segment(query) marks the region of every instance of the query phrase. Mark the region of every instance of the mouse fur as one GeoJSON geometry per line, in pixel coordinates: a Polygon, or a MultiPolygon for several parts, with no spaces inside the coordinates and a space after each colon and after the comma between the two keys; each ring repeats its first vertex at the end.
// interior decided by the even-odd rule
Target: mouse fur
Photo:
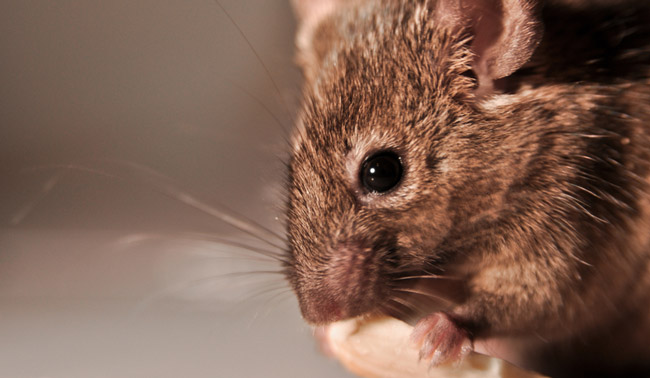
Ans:
{"type": "Polygon", "coordinates": [[[441,313],[471,341],[499,338],[524,345],[508,355],[511,361],[556,376],[580,374],[650,375],[650,5],[640,1],[423,0],[419,1],[335,0],[297,0],[296,9],[301,23],[297,38],[297,58],[305,77],[303,102],[293,136],[288,180],[287,227],[289,246],[286,275],[298,298],[303,317],[310,323],[321,324],[378,312],[395,315],[441,313]],[[392,151],[400,157],[404,172],[399,184],[386,194],[368,192],[358,178],[363,161],[378,151],[392,151]]]}

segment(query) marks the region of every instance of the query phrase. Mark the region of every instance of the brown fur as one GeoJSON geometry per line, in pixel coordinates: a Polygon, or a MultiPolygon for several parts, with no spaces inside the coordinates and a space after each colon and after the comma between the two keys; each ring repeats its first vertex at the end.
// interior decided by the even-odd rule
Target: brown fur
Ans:
{"type": "Polygon", "coordinates": [[[436,306],[453,314],[475,338],[509,337],[527,340],[519,355],[526,365],[559,375],[580,372],[650,373],[650,235],[650,8],[639,1],[582,5],[577,1],[549,1],[540,7],[544,36],[540,46],[534,40],[525,47],[535,52],[515,73],[493,83],[498,90],[483,94],[478,88],[473,28],[441,26],[435,1],[367,1],[337,3],[335,11],[302,27],[299,59],[306,76],[304,103],[294,137],[289,179],[288,230],[290,249],[287,276],[297,294],[304,317],[313,323],[324,323],[377,311],[391,312],[399,302],[411,310],[427,299],[398,291],[407,276],[435,274],[462,278],[463,296],[431,290],[445,299],[436,306]],[[358,168],[369,154],[389,148],[401,156],[406,171],[399,186],[385,195],[366,193],[358,182],[358,168]]]}

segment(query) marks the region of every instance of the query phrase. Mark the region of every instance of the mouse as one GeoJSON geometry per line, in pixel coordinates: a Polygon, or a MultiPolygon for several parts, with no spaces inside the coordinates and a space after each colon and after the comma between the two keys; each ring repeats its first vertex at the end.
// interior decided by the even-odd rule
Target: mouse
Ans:
{"type": "Polygon", "coordinates": [[[650,376],[650,99],[650,4],[640,0],[293,0],[297,20],[296,60],[304,75],[302,98],[291,140],[287,179],[285,276],[296,295],[303,318],[314,326],[381,313],[414,323],[412,340],[420,349],[420,356],[433,366],[457,362],[474,349],[500,356],[514,363],[553,376],[650,376]]]}

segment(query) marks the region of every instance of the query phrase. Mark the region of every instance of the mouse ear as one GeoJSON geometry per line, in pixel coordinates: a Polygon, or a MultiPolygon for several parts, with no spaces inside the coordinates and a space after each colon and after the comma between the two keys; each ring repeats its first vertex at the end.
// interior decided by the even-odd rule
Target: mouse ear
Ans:
{"type": "Polygon", "coordinates": [[[302,26],[307,25],[315,25],[326,16],[331,13],[336,7],[340,3],[344,0],[292,0],[292,4],[297,17],[302,26]]]}
{"type": "Polygon", "coordinates": [[[510,75],[529,60],[542,37],[543,27],[537,16],[538,6],[537,1],[533,0],[439,0],[435,14],[438,22],[452,28],[462,28],[469,29],[473,36],[471,47],[475,55],[473,67],[479,82],[478,93],[489,93],[493,88],[493,81],[510,75]]]}
{"type": "Polygon", "coordinates": [[[316,71],[324,52],[327,48],[322,46],[323,44],[327,45],[327,41],[318,41],[314,41],[314,34],[315,30],[321,22],[348,0],[292,0],[293,8],[298,20],[298,30],[296,34],[297,56],[297,62],[303,67],[303,72],[307,77],[312,76],[316,71]],[[318,47],[313,43],[318,42],[318,47]]]}

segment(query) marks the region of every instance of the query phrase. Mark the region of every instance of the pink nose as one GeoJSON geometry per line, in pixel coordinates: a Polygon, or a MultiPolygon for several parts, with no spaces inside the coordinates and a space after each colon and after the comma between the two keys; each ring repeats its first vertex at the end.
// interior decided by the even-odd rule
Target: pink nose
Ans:
{"type": "Polygon", "coordinates": [[[311,324],[325,324],[344,319],[346,317],[341,306],[334,301],[324,298],[319,295],[310,295],[309,303],[301,304],[301,311],[304,319],[311,324]]]}
{"type": "Polygon", "coordinates": [[[369,310],[375,295],[374,284],[377,274],[374,267],[377,263],[372,261],[375,256],[372,249],[361,241],[347,241],[338,244],[334,250],[330,251],[330,257],[321,273],[312,277],[309,288],[305,288],[299,297],[303,316],[306,321],[317,324],[328,323],[359,315],[369,310]]]}

